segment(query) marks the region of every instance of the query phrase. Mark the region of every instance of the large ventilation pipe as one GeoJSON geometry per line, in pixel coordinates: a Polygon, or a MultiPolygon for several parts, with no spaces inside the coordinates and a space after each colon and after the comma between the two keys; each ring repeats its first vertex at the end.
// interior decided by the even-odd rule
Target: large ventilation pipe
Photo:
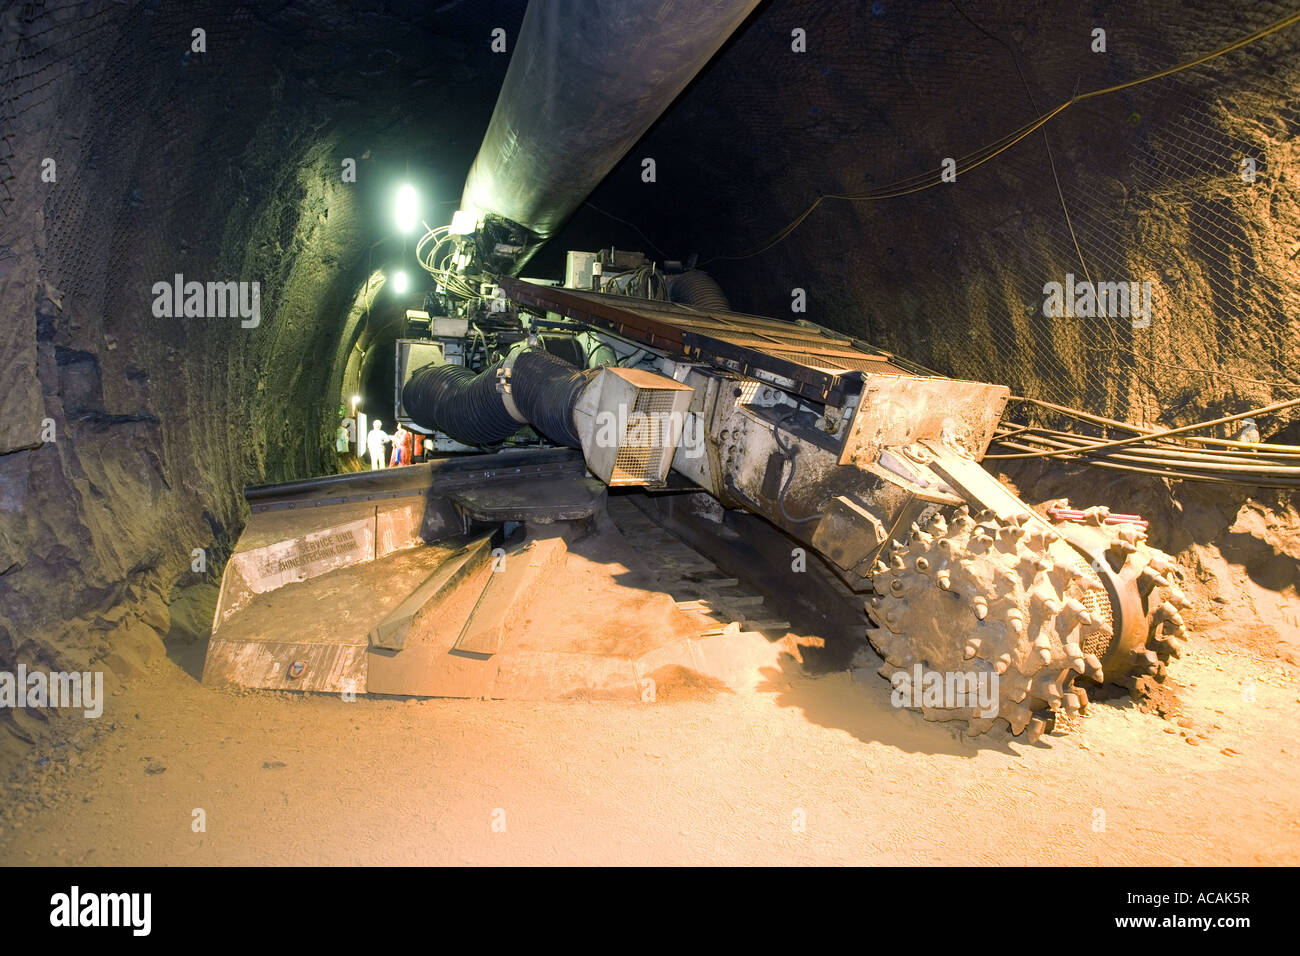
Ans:
{"type": "Polygon", "coordinates": [[[525,246],[514,258],[508,270],[516,273],[536,248],[554,233],[663,112],[757,4],[758,0],[657,0],[651,3],[622,0],[531,0],[490,124],[465,186],[461,207],[481,220],[494,217],[527,230],[525,246]]]}
{"type": "Polygon", "coordinates": [[[674,458],[694,390],[690,386],[651,372],[614,366],[583,370],[545,351],[526,348],[515,352],[478,374],[457,365],[429,365],[415,372],[403,389],[402,400],[417,425],[443,432],[466,444],[485,445],[503,441],[527,423],[551,441],[582,450],[589,471],[606,484],[662,486],[674,458]]]}
{"type": "Polygon", "coordinates": [[[580,395],[599,370],[581,370],[544,350],[519,350],[477,374],[460,365],[433,364],[417,370],[403,388],[402,403],[418,426],[438,430],[465,444],[481,446],[499,443],[528,423],[551,441],[578,449],[581,444],[572,413],[580,395]]]}

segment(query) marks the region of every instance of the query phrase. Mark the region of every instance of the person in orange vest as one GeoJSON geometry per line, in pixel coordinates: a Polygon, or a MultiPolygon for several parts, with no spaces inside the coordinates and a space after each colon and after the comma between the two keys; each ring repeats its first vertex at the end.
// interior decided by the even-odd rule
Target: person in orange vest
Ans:
{"type": "Polygon", "coordinates": [[[399,423],[392,437],[392,452],[391,465],[395,467],[409,463],[409,453],[408,453],[410,433],[399,423]]]}

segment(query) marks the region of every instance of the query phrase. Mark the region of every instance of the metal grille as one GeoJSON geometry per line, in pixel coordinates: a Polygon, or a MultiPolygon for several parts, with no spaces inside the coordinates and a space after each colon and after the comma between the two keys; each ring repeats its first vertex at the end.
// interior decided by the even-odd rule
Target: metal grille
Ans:
{"type": "Polygon", "coordinates": [[[628,426],[621,438],[612,473],[611,485],[632,485],[655,484],[664,479],[665,444],[670,436],[670,416],[674,408],[675,393],[665,390],[639,389],[631,412],[628,418],[628,426]]]}

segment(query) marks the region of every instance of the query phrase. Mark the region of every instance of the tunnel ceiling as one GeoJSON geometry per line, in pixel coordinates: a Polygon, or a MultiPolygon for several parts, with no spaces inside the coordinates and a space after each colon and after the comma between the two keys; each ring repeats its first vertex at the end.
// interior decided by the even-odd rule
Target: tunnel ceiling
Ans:
{"type": "MultiPolygon", "coordinates": [[[[501,0],[164,4],[153,1],[115,4],[11,4],[3,13],[3,153],[0,157],[0,357],[8,374],[0,398],[0,657],[78,664],[129,651],[135,633],[167,631],[167,596],[212,573],[240,530],[243,485],[327,471],[344,365],[361,328],[356,297],[369,272],[392,262],[385,191],[409,174],[432,200],[454,202],[488,120],[509,57],[489,49],[492,29],[515,35],[525,4],[501,0]],[[188,279],[261,281],[261,321],[155,317],[153,286],[180,273],[188,279]],[[357,161],[357,183],[341,181],[343,160],[357,161]],[[190,52],[194,29],[205,30],[206,51],[190,52]]],[[[1300,300],[1300,154],[1297,149],[1300,26],[1178,76],[1077,104],[1006,152],[936,188],[871,202],[826,201],[780,244],[745,259],[822,195],[857,194],[936,170],[944,157],[965,157],[1072,97],[1199,56],[1289,13],[1281,3],[1255,2],[1228,14],[1215,2],[1069,3],[768,0],[591,198],[623,224],[586,207],[528,267],[531,274],[558,274],[565,249],[613,244],[681,258],[696,252],[744,311],[790,316],[793,289],[805,290],[808,318],[858,335],[945,372],[1007,383],[1020,392],[1119,416],[1176,422],[1283,397],[1294,383],[1300,300]],[[1072,274],[1104,281],[1152,281],[1156,306],[1149,329],[1098,319],[1049,319],[1042,314],[1044,284],[1072,274]],[[641,181],[643,158],[656,159],[656,183],[641,181]],[[1107,51],[1091,51],[1093,29],[1106,29],[1107,51]],[[1241,159],[1256,161],[1255,182],[1241,180],[1241,159]],[[806,53],[790,49],[794,30],[805,31],[806,53]]]]}

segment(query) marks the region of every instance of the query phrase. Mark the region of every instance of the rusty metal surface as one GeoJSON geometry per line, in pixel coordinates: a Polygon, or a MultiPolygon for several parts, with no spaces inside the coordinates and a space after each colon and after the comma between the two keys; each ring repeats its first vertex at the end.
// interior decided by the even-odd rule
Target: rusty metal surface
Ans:
{"type": "Polygon", "coordinates": [[[530,307],[554,312],[667,352],[711,364],[785,388],[817,401],[837,404],[856,392],[861,373],[903,374],[907,371],[884,356],[864,350],[853,340],[814,327],[769,318],[715,310],[703,310],[656,300],[645,300],[546,286],[510,278],[501,278],[501,287],[509,298],[530,307]]]}
{"type": "Polygon", "coordinates": [[[869,377],[864,381],[861,399],[840,456],[840,463],[863,465],[877,461],[885,448],[904,446],[927,439],[950,439],[976,460],[982,458],[993,436],[1010,393],[1006,386],[941,378],[891,375],[869,377]]]}

